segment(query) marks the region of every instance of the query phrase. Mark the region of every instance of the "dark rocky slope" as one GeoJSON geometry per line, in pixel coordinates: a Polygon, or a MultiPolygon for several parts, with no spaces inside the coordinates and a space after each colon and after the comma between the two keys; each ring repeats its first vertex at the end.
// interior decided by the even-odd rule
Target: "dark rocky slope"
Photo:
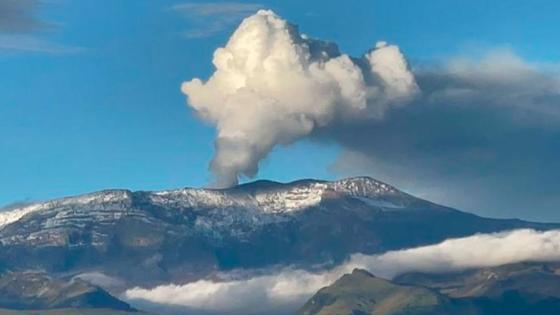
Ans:
{"type": "Polygon", "coordinates": [[[132,312],[134,310],[126,303],[112,296],[106,291],[100,288],[80,279],[72,279],[68,281],[53,278],[41,272],[33,271],[27,271],[23,272],[5,272],[0,275],[0,308],[27,310],[25,309],[39,310],[69,308],[79,309],[98,308],[132,312]]]}
{"type": "Polygon", "coordinates": [[[307,180],[284,184],[262,181],[222,190],[189,189],[155,192],[133,192],[125,190],[111,190],[36,204],[0,213],[0,268],[11,270],[41,269],[53,274],[75,274],[92,271],[126,279],[130,285],[150,285],[163,282],[179,282],[201,278],[215,271],[236,268],[254,268],[290,264],[308,268],[316,264],[337,264],[353,253],[371,254],[391,250],[436,243],[448,238],[520,228],[548,229],[560,227],[560,225],[531,223],[518,220],[501,220],[484,218],[431,203],[404,193],[391,186],[370,178],[362,177],[330,182],[307,180]]]}

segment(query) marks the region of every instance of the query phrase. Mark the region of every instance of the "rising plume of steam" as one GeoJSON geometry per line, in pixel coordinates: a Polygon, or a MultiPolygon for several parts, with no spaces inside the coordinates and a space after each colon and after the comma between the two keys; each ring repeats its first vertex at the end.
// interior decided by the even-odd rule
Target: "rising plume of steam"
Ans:
{"type": "Polygon", "coordinates": [[[398,47],[379,42],[374,49],[359,58],[354,58],[340,52],[335,44],[310,38],[299,33],[297,27],[282,19],[271,11],[262,10],[243,21],[224,47],[215,50],[213,62],[216,70],[206,83],[198,78],[182,84],[182,91],[187,95],[189,104],[201,118],[216,126],[215,154],[210,167],[217,179],[218,186],[230,186],[236,184],[240,176],[254,177],[258,171],[259,163],[275,146],[291,144],[309,135],[315,128],[326,127],[336,123],[361,119],[381,119],[388,108],[406,103],[413,98],[419,90],[414,77],[398,47]]]}

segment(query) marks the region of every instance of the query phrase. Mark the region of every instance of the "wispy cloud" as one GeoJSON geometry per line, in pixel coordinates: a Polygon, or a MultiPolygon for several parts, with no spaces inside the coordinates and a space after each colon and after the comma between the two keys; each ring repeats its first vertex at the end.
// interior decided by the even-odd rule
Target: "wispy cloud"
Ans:
{"type": "Polygon", "coordinates": [[[54,29],[56,24],[47,21],[41,18],[39,12],[47,3],[46,1],[36,0],[0,0],[0,51],[6,51],[11,52],[16,51],[20,51],[39,53],[60,54],[75,53],[82,50],[82,48],[69,46],[57,43],[44,39],[44,32],[54,29]]]}
{"type": "Polygon", "coordinates": [[[36,36],[28,35],[4,35],[0,34],[0,50],[5,51],[22,51],[38,53],[59,54],[70,54],[79,52],[84,49],[80,47],[68,46],[42,39],[36,36]]]}
{"type": "Polygon", "coordinates": [[[48,27],[50,27],[50,24],[38,18],[37,14],[42,4],[39,0],[0,0],[0,32],[21,33],[29,32],[48,27]]]}
{"type": "Polygon", "coordinates": [[[150,289],[136,288],[126,291],[125,298],[133,302],[151,302],[154,311],[163,305],[173,305],[201,311],[211,311],[215,314],[271,314],[270,309],[284,309],[285,313],[291,313],[316,291],[356,268],[366,269],[381,277],[390,278],[403,273],[414,271],[440,273],[482,267],[489,267],[526,261],[540,261],[544,262],[560,260],[560,231],[539,232],[532,230],[515,230],[515,231],[491,234],[481,234],[463,238],[447,240],[439,244],[403,250],[389,252],[379,255],[354,255],[345,263],[334,269],[316,273],[303,270],[287,269],[272,271],[267,274],[242,279],[236,274],[221,275],[222,280],[202,280],[181,285],[163,285],[150,289]]]}
{"type": "Polygon", "coordinates": [[[245,17],[262,8],[262,5],[255,3],[227,2],[217,2],[215,3],[185,3],[173,5],[172,10],[181,14],[188,20],[190,28],[184,32],[185,37],[190,38],[203,38],[213,36],[225,30],[239,22],[245,17]]]}

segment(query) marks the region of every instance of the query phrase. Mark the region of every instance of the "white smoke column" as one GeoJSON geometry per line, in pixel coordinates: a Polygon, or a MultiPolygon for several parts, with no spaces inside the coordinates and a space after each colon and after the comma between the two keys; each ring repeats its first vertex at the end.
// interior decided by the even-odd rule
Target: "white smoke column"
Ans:
{"type": "Polygon", "coordinates": [[[201,118],[215,125],[217,129],[215,144],[216,152],[210,167],[217,178],[219,186],[230,186],[236,184],[240,175],[251,177],[256,175],[259,163],[276,145],[288,145],[309,135],[315,128],[329,125],[339,121],[368,118],[379,120],[390,106],[407,103],[418,91],[418,87],[404,57],[397,47],[381,42],[370,52],[360,58],[353,58],[340,52],[335,44],[309,38],[299,33],[297,27],[280,18],[271,11],[262,10],[254,15],[245,19],[229,40],[226,46],[215,51],[213,62],[216,70],[207,82],[196,79],[183,83],[182,90],[188,97],[188,102],[201,118]]]}
{"type": "Polygon", "coordinates": [[[203,280],[182,285],[163,285],[151,289],[135,288],[126,291],[124,297],[130,301],[146,301],[163,305],[175,305],[207,310],[219,310],[226,314],[246,314],[248,309],[264,315],[274,306],[283,305],[287,308],[302,306],[304,301],[321,288],[330,284],[344,274],[350,272],[355,268],[366,269],[378,276],[390,279],[399,274],[415,271],[433,273],[442,273],[473,268],[498,266],[526,261],[543,262],[560,261],[560,230],[541,232],[523,229],[508,232],[476,235],[463,238],[447,240],[439,244],[389,252],[379,255],[354,255],[345,263],[333,269],[318,273],[314,273],[302,270],[284,269],[268,274],[240,280],[224,279],[220,281],[203,280]]]}

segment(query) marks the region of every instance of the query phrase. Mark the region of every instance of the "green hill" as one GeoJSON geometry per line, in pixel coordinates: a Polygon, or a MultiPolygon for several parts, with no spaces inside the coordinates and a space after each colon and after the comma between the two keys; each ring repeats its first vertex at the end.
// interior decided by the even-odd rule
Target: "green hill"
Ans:
{"type": "Polygon", "coordinates": [[[420,315],[469,314],[466,306],[461,309],[447,297],[433,290],[421,287],[399,285],[374,276],[363,270],[355,270],[350,274],[344,275],[331,286],[321,289],[315,296],[310,299],[298,313],[298,315],[364,315],[368,314],[383,315],[420,315]]]}
{"type": "Polygon", "coordinates": [[[459,272],[440,274],[410,273],[399,276],[393,282],[378,278],[365,271],[357,270],[342,277],[333,284],[320,290],[299,310],[298,315],[502,315],[560,315],[560,263],[519,263],[490,268],[483,268],[459,272]]]}

